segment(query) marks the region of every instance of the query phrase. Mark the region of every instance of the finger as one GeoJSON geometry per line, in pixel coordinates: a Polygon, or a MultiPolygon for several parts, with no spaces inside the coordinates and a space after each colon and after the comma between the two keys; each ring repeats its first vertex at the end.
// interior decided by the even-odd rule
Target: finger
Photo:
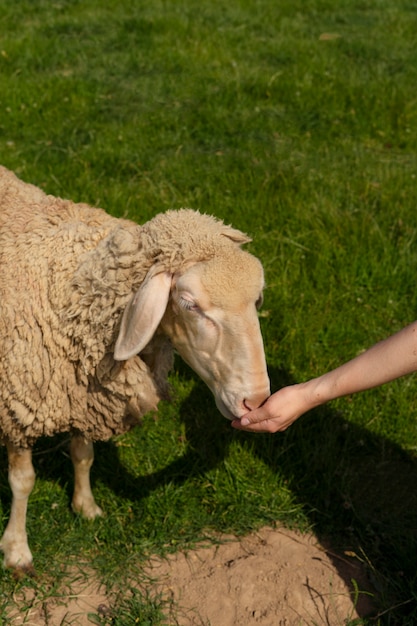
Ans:
{"type": "Polygon", "coordinates": [[[274,433],[280,430],[284,430],[285,428],[281,428],[272,420],[264,420],[258,423],[250,423],[247,425],[242,424],[242,420],[234,419],[231,424],[234,428],[240,430],[253,433],[274,433]]]}
{"type": "Polygon", "coordinates": [[[257,409],[246,414],[240,419],[242,426],[246,426],[257,423],[265,421],[269,419],[268,413],[262,408],[257,409]]]}

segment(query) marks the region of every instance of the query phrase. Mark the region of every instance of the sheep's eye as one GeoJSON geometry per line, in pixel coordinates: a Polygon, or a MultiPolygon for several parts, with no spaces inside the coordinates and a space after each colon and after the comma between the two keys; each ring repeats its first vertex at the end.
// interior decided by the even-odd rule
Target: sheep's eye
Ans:
{"type": "Polygon", "coordinates": [[[261,294],[258,298],[255,303],[256,308],[258,311],[261,307],[263,303],[263,294],[261,294]]]}
{"type": "Polygon", "coordinates": [[[178,301],[180,307],[186,310],[191,311],[197,311],[200,309],[199,308],[194,302],[182,297],[180,297],[178,301]]]}

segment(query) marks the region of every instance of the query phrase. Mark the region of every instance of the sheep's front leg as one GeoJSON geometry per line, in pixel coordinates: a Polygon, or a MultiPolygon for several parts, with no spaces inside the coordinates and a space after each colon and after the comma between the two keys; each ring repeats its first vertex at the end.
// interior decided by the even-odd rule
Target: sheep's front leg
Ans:
{"type": "Polygon", "coordinates": [[[9,465],[8,478],[12,493],[11,511],[9,521],[0,542],[0,547],[4,554],[4,566],[14,568],[17,572],[21,571],[32,574],[34,572],[32,564],[32,555],[27,542],[26,523],[26,518],[28,499],[35,483],[35,474],[32,462],[32,453],[31,449],[20,448],[8,443],[7,446],[9,465]]]}
{"type": "Polygon", "coordinates": [[[104,513],[96,503],[91,490],[90,481],[90,469],[94,460],[94,451],[92,442],[88,441],[83,436],[72,436],[71,442],[70,451],[74,469],[74,491],[72,503],[72,507],[75,512],[80,513],[87,518],[91,519],[104,513]]]}

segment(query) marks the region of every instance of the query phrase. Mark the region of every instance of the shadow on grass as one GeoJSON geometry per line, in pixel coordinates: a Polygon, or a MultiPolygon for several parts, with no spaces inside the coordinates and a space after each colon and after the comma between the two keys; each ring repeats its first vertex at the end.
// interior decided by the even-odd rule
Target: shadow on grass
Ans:
{"type": "MultiPolygon", "coordinates": [[[[367,567],[372,584],[381,595],[381,612],[387,611],[381,623],[408,625],[417,623],[416,567],[417,557],[417,459],[387,439],[378,436],[344,419],[341,413],[324,406],[303,417],[284,433],[254,437],[253,450],[276,471],[286,475],[291,489],[307,514],[316,535],[343,576],[343,561],[338,557],[352,551],[367,567]],[[398,608],[391,611],[395,604],[398,608]]],[[[273,370],[270,373],[273,390],[294,383],[285,372],[273,370]]]]}
{"type": "MultiPolygon", "coordinates": [[[[220,464],[227,457],[230,445],[236,438],[275,472],[285,477],[287,484],[305,512],[321,544],[327,549],[342,577],[347,577],[343,562],[346,551],[354,552],[367,566],[373,584],[381,594],[381,612],[387,611],[380,623],[405,625],[417,623],[416,583],[417,541],[417,460],[391,442],[344,420],[342,415],[324,406],[303,417],[284,433],[272,435],[256,435],[234,431],[225,420],[209,419],[217,414],[212,396],[203,383],[198,382],[181,407],[180,414],[185,426],[189,446],[186,454],[159,471],[143,477],[133,477],[120,462],[116,445],[109,443],[96,445],[100,479],[120,496],[141,500],[163,484],[180,484],[192,476],[201,475],[220,464]],[[100,464],[100,457],[106,460],[100,464]]],[[[72,464],[62,456],[62,461],[51,466],[45,457],[40,456],[35,460],[38,476],[58,480],[70,490],[72,483],[72,464]]],[[[270,370],[273,390],[293,382],[284,371],[270,370]]],[[[192,375],[181,367],[181,375],[192,375]]],[[[352,588],[351,580],[345,582],[352,588]]]]}

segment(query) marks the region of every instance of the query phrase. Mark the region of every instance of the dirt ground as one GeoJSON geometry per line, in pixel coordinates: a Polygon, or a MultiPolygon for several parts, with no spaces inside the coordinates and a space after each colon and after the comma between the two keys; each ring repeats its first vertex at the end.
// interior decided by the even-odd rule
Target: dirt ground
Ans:
{"type": "MultiPolygon", "coordinates": [[[[224,543],[170,556],[166,559],[151,559],[146,573],[152,577],[155,594],[161,591],[164,597],[175,602],[175,609],[166,619],[167,624],[183,626],[337,626],[373,611],[371,596],[364,593],[355,594],[354,579],[362,591],[369,587],[359,561],[344,555],[332,555],[322,547],[313,535],[304,535],[284,529],[263,528],[258,532],[239,539],[228,537],[224,543]]],[[[92,575],[91,579],[80,578],[59,600],[51,598],[41,603],[26,597],[26,611],[14,608],[10,615],[15,626],[23,625],[38,626],[91,625],[87,613],[99,613],[102,617],[111,616],[112,610],[104,591],[92,575]]]]}

